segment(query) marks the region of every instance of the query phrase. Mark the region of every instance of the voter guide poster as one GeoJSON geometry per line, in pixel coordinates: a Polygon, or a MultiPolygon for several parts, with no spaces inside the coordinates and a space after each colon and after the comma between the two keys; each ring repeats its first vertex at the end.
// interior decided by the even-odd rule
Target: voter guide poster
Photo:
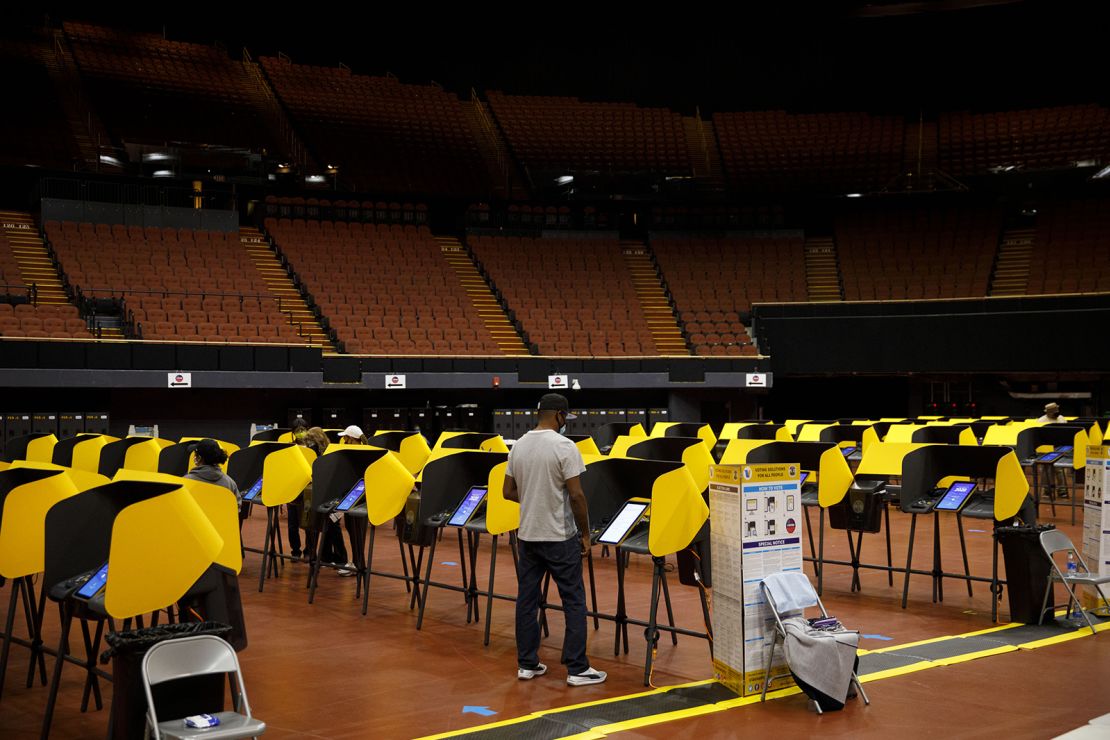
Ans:
{"type": "MultiPolygon", "coordinates": [[[[1101,575],[1110,575],[1110,446],[1088,446],[1084,488],[1084,516],[1082,554],[1089,567],[1101,575]]],[[[1079,587],[1082,606],[1086,609],[1099,608],[1102,604],[1095,588],[1079,587]]]]}
{"type": "MultiPolygon", "coordinates": [[[[802,521],[799,466],[794,464],[713,465],[709,487],[714,585],[713,596],[714,668],[717,679],[742,697],[760,693],[765,679],[766,660],[774,637],[774,620],[762,594],[760,582],[767,574],[802,569],[802,521]]],[[[771,670],[772,690],[791,686],[790,674],[780,649],[771,670]]]]}

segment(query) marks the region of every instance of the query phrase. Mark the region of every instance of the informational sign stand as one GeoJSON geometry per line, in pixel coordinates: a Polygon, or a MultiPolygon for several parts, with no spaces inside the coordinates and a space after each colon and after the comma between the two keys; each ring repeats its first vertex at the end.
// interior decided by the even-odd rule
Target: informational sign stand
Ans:
{"type": "MultiPolygon", "coordinates": [[[[1085,472],[1084,501],[1083,556],[1089,567],[1101,575],[1110,575],[1110,446],[1088,446],[1087,451],[1087,462],[1085,472]]],[[[1095,589],[1081,586],[1081,603],[1085,609],[1095,609],[1105,606],[1095,589]]]]}
{"type": "MultiPolygon", "coordinates": [[[[765,680],[766,660],[774,640],[774,619],[759,585],[766,576],[779,572],[802,570],[802,522],[804,518],[801,506],[799,464],[762,464],[758,465],[718,465],[711,468],[709,491],[714,586],[713,593],[714,669],[717,680],[741,696],[760,694],[765,680]]],[[[774,689],[784,688],[793,684],[781,649],[771,668],[774,689]]]]}

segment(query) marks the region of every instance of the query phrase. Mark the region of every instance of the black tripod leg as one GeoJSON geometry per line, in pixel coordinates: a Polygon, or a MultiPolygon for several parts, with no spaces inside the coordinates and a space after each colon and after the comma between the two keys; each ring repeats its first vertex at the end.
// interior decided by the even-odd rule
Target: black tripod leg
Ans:
{"type": "MultiPolygon", "coordinates": [[[[665,607],[668,619],[668,625],[673,628],[675,624],[672,605],[669,592],[668,583],[665,570],[661,570],[661,584],[665,607]]],[[[677,632],[671,630],[672,645],[677,645],[677,632]]]]}
{"type": "Polygon", "coordinates": [[[907,550],[907,560],[901,608],[905,609],[907,605],[909,585],[912,564],[913,550],[915,536],[917,513],[911,514],[911,525],[909,535],[907,550]]]}
{"type": "Polygon", "coordinates": [[[437,539],[433,539],[427,559],[425,574],[423,582],[416,627],[417,631],[421,629],[430,583],[430,579],[432,568],[434,561],[434,555],[437,543],[437,539]]]}
{"type": "Polygon", "coordinates": [[[587,566],[590,589],[592,610],[594,614],[593,619],[595,630],[598,630],[600,625],[598,615],[596,585],[594,567],[592,556],[592,547],[587,553],[587,566]]]}
{"type": "Polygon", "coordinates": [[[889,512],[889,504],[884,502],[883,506],[885,522],[885,531],[887,558],[887,562],[888,586],[893,587],[893,577],[892,554],[890,525],[889,512]]]}
{"type": "Polygon", "coordinates": [[[489,577],[484,634],[484,646],[489,646],[492,614],[492,607],[494,599],[494,583],[497,555],[498,535],[492,535],[491,558],[489,577]]]}
{"type": "MultiPolygon", "coordinates": [[[[367,538],[368,542],[365,558],[365,583],[362,598],[362,615],[366,615],[368,606],[368,601],[372,566],[374,551],[376,528],[373,524],[369,524],[369,533],[367,538]]],[[[402,564],[404,561],[402,548],[402,564]]]]}
{"type": "Polygon", "coordinates": [[[964,528],[961,514],[957,512],[956,517],[960,538],[961,549],[967,586],[968,596],[973,596],[972,587],[968,557],[966,546],[964,528]]]}
{"type": "Polygon", "coordinates": [[[644,680],[644,686],[650,685],[650,678],[654,654],[659,637],[658,631],[656,627],[660,587],[661,569],[657,562],[653,570],[652,586],[648,624],[645,630],[645,639],[647,644],[645,661],[644,680]]]}
{"type": "Polygon", "coordinates": [[[48,740],[51,728],[54,710],[60,685],[62,669],[65,662],[65,657],[68,651],[68,640],[72,617],[70,610],[63,603],[59,605],[61,616],[61,634],[59,640],[56,660],[49,688],[42,729],[41,740],[48,740]]]}

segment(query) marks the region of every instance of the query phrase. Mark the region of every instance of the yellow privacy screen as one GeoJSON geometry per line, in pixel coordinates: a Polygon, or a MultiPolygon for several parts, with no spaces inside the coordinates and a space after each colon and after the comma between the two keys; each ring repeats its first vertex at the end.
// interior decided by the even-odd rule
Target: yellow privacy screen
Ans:
{"type": "Polygon", "coordinates": [[[368,517],[371,524],[378,526],[386,523],[402,511],[409,494],[413,488],[415,478],[397,456],[388,452],[372,463],[365,469],[364,476],[366,492],[365,498],[368,517]]]}
{"type": "Polygon", "coordinates": [[[655,556],[665,556],[687,547],[708,518],[709,510],[698,486],[687,468],[683,467],[660,475],[653,483],[651,495],[651,515],[649,533],[649,549],[655,556]]]}
{"type": "Polygon", "coordinates": [[[488,479],[486,522],[487,531],[491,534],[497,535],[517,529],[519,525],[519,503],[505,500],[503,492],[507,460],[491,468],[488,479]]]}
{"type": "Polygon", "coordinates": [[[224,541],[192,495],[183,488],[129,505],[118,514],[112,526],[109,580],[105,595],[105,607],[112,617],[126,618],[164,608],[181,597],[217,558],[224,547],[224,541]]]}
{"type": "Polygon", "coordinates": [[[240,545],[238,506],[237,499],[231,491],[221,486],[206,482],[178,477],[168,474],[121,469],[112,480],[146,481],[176,484],[182,486],[191,494],[223,540],[223,546],[219,554],[214,558],[215,562],[238,573],[242,567],[242,551],[240,545]]]}
{"type": "Polygon", "coordinates": [[[298,497],[311,480],[311,467],[301,447],[295,445],[271,453],[263,459],[263,485],[261,497],[264,505],[271,506],[286,504],[298,497]]]}
{"type": "Polygon", "coordinates": [[[0,577],[16,578],[40,572],[44,569],[45,535],[45,519],[47,512],[55,503],[78,493],[80,489],[64,471],[29,468],[14,468],[0,472],[0,483],[7,492],[3,500],[3,516],[0,522],[0,577]]]}

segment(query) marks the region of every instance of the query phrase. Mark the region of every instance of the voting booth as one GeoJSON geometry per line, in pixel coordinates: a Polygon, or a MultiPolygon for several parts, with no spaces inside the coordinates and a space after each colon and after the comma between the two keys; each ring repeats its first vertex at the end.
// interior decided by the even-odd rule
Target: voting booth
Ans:
{"type": "Polygon", "coordinates": [[[101,485],[60,500],[51,507],[45,516],[44,586],[50,599],[60,605],[61,631],[44,722],[44,733],[48,733],[67,650],[72,621],[79,620],[86,635],[91,624],[94,628],[91,639],[85,641],[86,686],[100,707],[98,680],[102,675],[95,662],[107,618],[125,619],[125,630],[131,619],[166,608],[186,596],[214,565],[236,573],[242,562],[235,534],[234,497],[228,490],[202,483],[187,488],[184,481],[122,480],[101,485]]]}
{"type": "MultiPolygon", "coordinates": [[[[403,575],[371,571],[376,527],[393,520],[403,509],[413,486],[413,477],[393,451],[365,446],[345,446],[332,446],[312,463],[313,497],[307,505],[311,533],[309,542],[316,541],[316,555],[311,564],[309,580],[309,603],[314,603],[319,571],[323,563],[323,529],[328,517],[342,518],[352,542],[352,559],[356,572],[356,597],[362,596],[362,614],[367,612],[370,574],[402,578],[409,589],[412,581],[406,568],[403,575]],[[366,534],[369,526],[368,546],[366,534]]],[[[406,564],[402,545],[402,565],[406,564]]]]}
{"type": "Polygon", "coordinates": [[[251,446],[237,451],[229,457],[227,474],[236,484],[241,494],[245,515],[254,506],[265,506],[267,519],[259,577],[259,591],[263,590],[266,578],[276,576],[282,564],[280,521],[275,508],[289,503],[298,497],[311,480],[311,469],[308,457],[315,454],[307,448],[284,442],[253,442],[251,446]]]}
{"type": "MultiPolygon", "coordinates": [[[[686,550],[707,533],[705,525],[709,512],[700,489],[682,460],[622,458],[602,458],[589,463],[581,479],[587,502],[592,542],[615,547],[617,567],[617,609],[614,615],[598,614],[595,597],[591,615],[615,621],[614,654],[629,650],[628,624],[645,627],[646,647],[644,681],[648,686],[653,659],[660,632],[668,632],[674,645],[679,634],[707,638],[709,634],[675,626],[670,601],[666,557],[686,550]],[[653,568],[652,585],[647,621],[628,616],[625,595],[625,568],[631,554],[650,555],[653,568]],[[661,598],[666,612],[667,625],[659,624],[659,604],[661,598]]],[[[704,442],[698,439],[686,440],[659,438],[651,441],[658,443],[679,442],[678,450],[689,443],[708,455],[704,442]]],[[[705,617],[708,612],[704,588],[698,588],[705,617]]],[[[589,559],[591,595],[595,590],[591,560],[589,559]]],[[[704,582],[699,571],[696,576],[698,586],[704,582]]]]}
{"type": "Polygon", "coordinates": [[[53,450],[59,439],[54,434],[44,433],[34,433],[26,435],[12,437],[7,440],[4,448],[3,461],[10,463],[19,460],[46,462],[53,462],[53,450]]]}
{"type": "MultiPolygon", "coordinates": [[[[416,628],[421,629],[430,586],[463,592],[469,617],[476,616],[477,606],[465,568],[460,568],[462,575],[462,586],[432,581],[431,577],[437,543],[436,532],[443,527],[457,527],[460,553],[464,563],[468,561],[464,548],[464,521],[460,523],[454,518],[460,507],[470,501],[471,494],[477,496],[475,489],[479,489],[483,502],[488,492],[488,484],[491,472],[497,465],[507,462],[508,451],[486,451],[479,449],[449,448],[438,450],[446,455],[429,459],[422,472],[419,497],[414,511],[405,510],[406,526],[417,526],[431,535],[426,539],[420,538],[418,559],[410,564],[419,581],[413,594],[419,606],[416,628]],[[424,558],[423,578],[419,575],[424,558]]],[[[505,448],[500,436],[469,433],[455,434],[445,431],[437,445],[462,437],[464,443],[505,448]]],[[[467,520],[478,512],[467,510],[467,520]]]]}

